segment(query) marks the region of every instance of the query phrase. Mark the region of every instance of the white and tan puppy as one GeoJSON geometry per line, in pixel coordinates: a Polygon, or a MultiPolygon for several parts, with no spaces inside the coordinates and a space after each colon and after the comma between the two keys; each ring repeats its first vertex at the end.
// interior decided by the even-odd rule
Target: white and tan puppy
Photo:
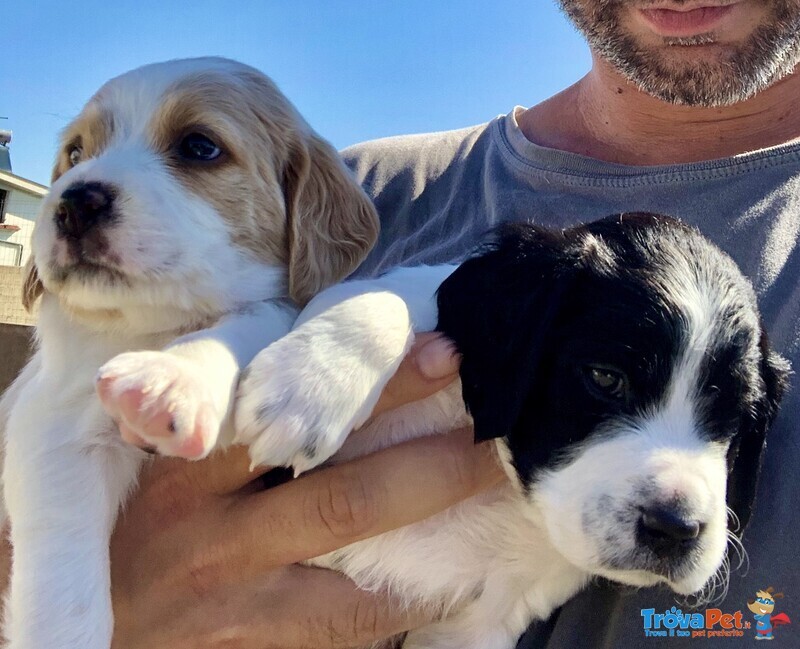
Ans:
{"type": "Polygon", "coordinates": [[[10,649],[108,649],[112,635],[108,543],[118,510],[133,486],[146,453],[124,441],[95,391],[95,381],[107,410],[113,412],[127,440],[169,455],[198,458],[229,437],[229,405],[240,371],[258,351],[288,332],[299,305],[355,268],[376,239],[378,223],[373,207],[330,146],[313,132],[276,88],[261,72],[226,59],[202,58],[149,65],[117,77],[104,85],[65,131],[53,175],[53,185],[37,219],[24,297],[28,307],[41,296],[35,355],[0,403],[0,428],[5,428],[4,500],[11,523],[14,558],[11,588],[6,610],[5,631],[10,649]]]}

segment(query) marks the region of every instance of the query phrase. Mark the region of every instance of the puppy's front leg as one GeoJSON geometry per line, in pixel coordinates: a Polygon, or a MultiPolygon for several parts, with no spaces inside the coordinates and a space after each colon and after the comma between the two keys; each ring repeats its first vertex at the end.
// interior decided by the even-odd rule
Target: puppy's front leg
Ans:
{"type": "MultiPolygon", "coordinates": [[[[284,301],[275,300],[252,305],[241,311],[223,318],[214,327],[178,338],[162,351],[131,352],[118,355],[99,369],[97,385],[98,393],[107,412],[119,422],[123,438],[136,445],[155,449],[164,455],[195,459],[207,456],[217,445],[221,431],[229,431],[228,416],[240,372],[261,349],[288,333],[297,312],[284,301]]],[[[231,441],[229,433],[224,441],[231,441]]]]}
{"type": "Polygon", "coordinates": [[[385,386],[396,370],[413,341],[413,331],[431,331],[436,325],[437,311],[434,296],[440,284],[454,269],[453,265],[399,269],[375,280],[348,282],[328,289],[312,300],[299,317],[292,332],[257,355],[240,384],[235,416],[236,441],[248,445],[253,464],[293,466],[297,473],[313,468],[337,452],[349,433],[365,423],[385,386]]]}
{"type": "Polygon", "coordinates": [[[4,491],[11,522],[11,540],[13,547],[12,574],[4,621],[8,649],[109,649],[111,641],[113,621],[109,575],[109,539],[119,506],[134,481],[142,455],[138,450],[127,447],[87,443],[102,428],[107,434],[112,424],[96,404],[91,415],[70,413],[67,408],[50,408],[46,395],[40,392],[18,401],[10,418],[4,475],[4,491]]]}

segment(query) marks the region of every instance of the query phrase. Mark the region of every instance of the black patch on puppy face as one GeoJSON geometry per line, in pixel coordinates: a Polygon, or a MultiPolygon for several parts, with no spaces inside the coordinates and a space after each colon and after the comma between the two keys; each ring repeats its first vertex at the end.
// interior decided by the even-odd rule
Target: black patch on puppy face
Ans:
{"type": "MultiPolygon", "coordinates": [[[[563,452],[597,433],[613,434],[613,422],[643,417],[666,400],[678,367],[687,360],[689,345],[697,343],[697,307],[688,286],[708,284],[725,296],[718,313],[712,309],[711,324],[703,323],[710,346],[693,385],[704,438],[730,443],[734,456],[760,457],[764,434],[752,432],[751,412],[767,412],[756,428],[764,433],[780,397],[779,390],[768,390],[769,383],[782,384],[782,378],[768,378],[773,369],[754,353],[760,334],[753,291],[733,262],[696,231],[671,218],[648,214],[625,214],[558,232],[524,224],[502,226],[493,240],[446,280],[438,293],[439,330],[453,340],[462,356],[461,374],[465,404],[474,418],[477,441],[505,436],[516,471],[524,485],[531,486],[540,468],[551,466],[563,452]],[[591,382],[593,367],[624,378],[623,388],[606,395],[591,382]],[[765,401],[773,407],[752,407],[765,401]]],[[[755,477],[743,481],[743,500],[751,499],[755,477]]],[[[758,471],[758,464],[746,468],[731,459],[731,470],[758,471]]]]}

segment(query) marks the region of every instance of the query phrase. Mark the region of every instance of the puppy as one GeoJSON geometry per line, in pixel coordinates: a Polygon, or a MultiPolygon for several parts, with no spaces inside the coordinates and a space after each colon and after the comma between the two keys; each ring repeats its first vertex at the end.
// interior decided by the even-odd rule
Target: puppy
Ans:
{"type": "Polygon", "coordinates": [[[235,418],[239,438],[253,442],[261,458],[307,470],[334,455],[334,463],[416,436],[441,433],[471,421],[478,441],[493,440],[510,482],[415,525],[360,542],[312,562],[343,571],[365,589],[386,590],[410,603],[427,605],[442,614],[442,621],[407,634],[404,649],[511,649],[532,619],[545,619],[596,575],[636,587],[663,584],[683,595],[718,585],[731,531],[742,531],[750,516],[765,437],[787,383],[788,364],[770,349],[759,319],[754,291],[730,258],[689,227],[663,216],[628,213],[557,233],[526,224],[503,227],[478,255],[458,267],[402,269],[377,280],[335,286],[317,297],[297,320],[297,329],[256,356],[240,386],[235,418]],[[412,330],[432,330],[437,325],[462,355],[461,382],[428,399],[382,416],[366,425],[339,451],[350,428],[364,423],[378,395],[412,341],[412,330]]]}
{"type": "Polygon", "coordinates": [[[4,498],[10,520],[14,557],[11,586],[4,627],[10,649],[109,649],[112,633],[108,544],[117,513],[133,485],[146,453],[121,440],[113,415],[128,442],[169,455],[199,459],[232,435],[228,410],[239,372],[259,350],[289,331],[298,306],[354,269],[377,237],[377,217],[371,204],[330,146],[315,134],[270,81],[258,71],[227,59],[207,58],[152,64],[115,78],[102,87],[64,133],[49,194],[38,217],[25,287],[26,306],[41,297],[34,356],[0,403],[0,426],[5,428],[4,498]]]}

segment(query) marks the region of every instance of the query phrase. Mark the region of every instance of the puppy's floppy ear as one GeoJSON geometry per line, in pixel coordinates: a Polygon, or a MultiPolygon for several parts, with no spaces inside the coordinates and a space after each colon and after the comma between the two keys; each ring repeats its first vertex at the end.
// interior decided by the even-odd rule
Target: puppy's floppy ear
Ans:
{"type": "MultiPolygon", "coordinates": [[[[22,289],[22,304],[27,311],[31,312],[36,301],[44,292],[44,286],[39,277],[34,257],[30,255],[24,269],[22,289]]],[[[57,157],[51,173],[51,185],[63,174],[65,166],[64,154],[62,150],[57,157]]]]}
{"type": "Polygon", "coordinates": [[[289,259],[289,295],[302,306],[321,290],[342,279],[355,270],[377,239],[379,223],[376,211],[372,203],[353,177],[331,145],[313,133],[309,132],[292,146],[284,175],[284,190],[288,219],[289,259]]]}
{"type": "Polygon", "coordinates": [[[22,291],[22,304],[28,312],[32,311],[34,304],[40,295],[44,294],[44,287],[39,277],[35,262],[32,254],[26,263],[23,280],[22,291]]]}
{"type": "Polygon", "coordinates": [[[453,340],[462,357],[460,372],[464,401],[474,421],[476,442],[511,435],[518,421],[526,398],[538,380],[548,334],[574,277],[574,273],[565,262],[565,239],[561,233],[554,233],[529,224],[504,225],[496,231],[496,240],[483,249],[480,255],[465,262],[443,283],[438,292],[439,323],[437,328],[453,340]]]}
{"type": "Polygon", "coordinates": [[[753,512],[757,486],[766,442],[766,434],[778,411],[780,402],[788,387],[790,371],[789,363],[770,348],[767,337],[762,328],[760,347],[762,356],[761,365],[761,374],[763,381],[763,393],[755,405],[751,415],[744,421],[740,430],[731,443],[728,455],[729,471],[727,489],[727,504],[738,518],[739,526],[737,531],[740,535],[747,526],[753,512]]]}

